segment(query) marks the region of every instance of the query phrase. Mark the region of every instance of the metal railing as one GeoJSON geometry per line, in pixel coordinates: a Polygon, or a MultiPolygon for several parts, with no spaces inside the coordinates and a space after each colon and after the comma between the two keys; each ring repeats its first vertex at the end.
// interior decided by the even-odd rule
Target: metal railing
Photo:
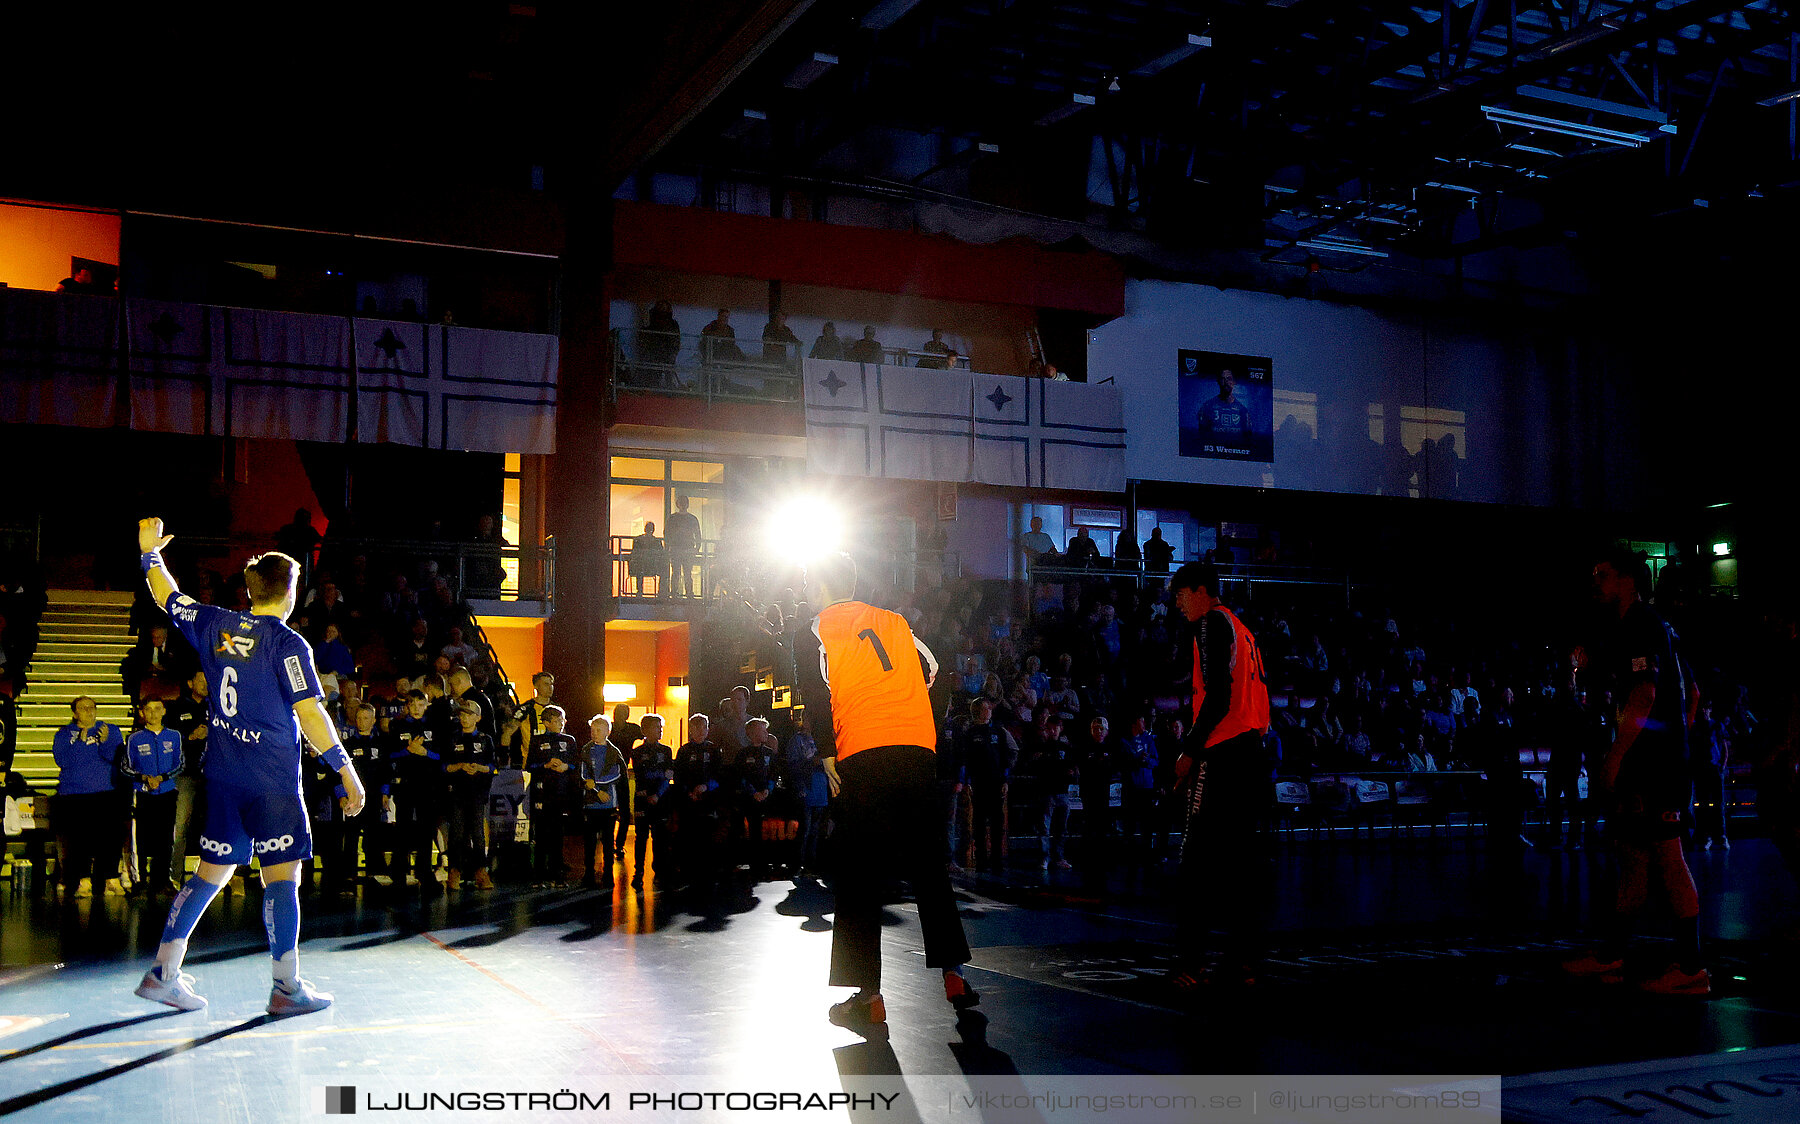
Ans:
{"type": "MultiPolygon", "coordinates": [[[[349,559],[359,555],[366,557],[372,574],[396,569],[411,577],[426,560],[437,562],[437,573],[449,583],[453,601],[460,603],[470,599],[540,602],[549,607],[555,599],[555,540],[550,536],[542,546],[497,545],[485,542],[358,538],[330,539],[302,561],[302,588],[312,585],[322,552],[324,559],[349,559]]],[[[251,555],[274,548],[267,538],[183,536],[170,553],[225,576],[237,572],[251,555]]],[[[430,591],[418,588],[421,598],[430,591]]]]}
{"type": "MultiPolygon", "coordinates": [[[[1066,563],[1066,555],[1056,555],[1053,561],[1042,557],[1029,568],[1029,580],[1036,582],[1069,582],[1098,579],[1130,581],[1141,590],[1147,583],[1165,583],[1180,563],[1171,563],[1168,569],[1154,568],[1140,559],[1097,559],[1091,566],[1073,566],[1066,563]]],[[[1223,584],[1240,583],[1247,599],[1255,585],[1296,585],[1341,588],[1347,600],[1355,584],[1348,572],[1328,568],[1273,564],[1244,564],[1220,563],[1218,567],[1223,584]]]]}
{"type": "MultiPolygon", "coordinates": [[[[721,540],[701,539],[697,553],[688,558],[685,578],[664,544],[660,549],[639,555],[632,535],[611,535],[609,542],[612,596],[625,602],[710,600],[724,592],[764,589],[763,571],[752,556],[721,551],[721,540]],[[638,558],[635,572],[632,558],[638,558]]],[[[940,580],[961,577],[960,554],[954,551],[891,551],[867,575],[890,588],[911,592],[920,576],[930,573],[940,580]]]]}
{"type": "Polygon", "coordinates": [[[789,342],[738,341],[703,335],[655,332],[643,329],[614,329],[611,333],[614,401],[622,391],[697,397],[710,401],[747,401],[795,403],[802,401],[801,345],[789,342]]]}

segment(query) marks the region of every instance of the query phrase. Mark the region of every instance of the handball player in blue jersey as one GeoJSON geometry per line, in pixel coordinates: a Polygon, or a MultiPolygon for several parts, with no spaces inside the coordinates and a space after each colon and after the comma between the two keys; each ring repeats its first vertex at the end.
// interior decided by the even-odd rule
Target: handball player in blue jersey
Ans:
{"type": "Polygon", "coordinates": [[[180,593],[158,553],[171,541],[158,517],[139,521],[140,558],[152,594],[200,656],[209,688],[206,816],[199,867],[174,899],[154,964],[135,993],[186,1011],[204,1008],[207,1001],[193,990],[194,977],[181,971],[188,939],[208,905],[241,864],[259,859],[264,887],[264,920],[271,952],[274,981],[268,1006],[270,1015],[298,1014],[325,1009],[333,1000],[298,975],[298,881],[303,861],[312,854],[312,840],[301,788],[302,735],[340,779],[345,795],[338,800],[346,815],[355,816],[365,804],[365,790],[326,711],[309,644],[285,624],[295,605],[298,563],[287,555],[272,552],[252,559],[243,571],[252,611],[242,613],[202,604],[180,593]]]}
{"type": "Polygon", "coordinates": [[[1201,433],[1209,436],[1237,441],[1247,439],[1251,431],[1249,406],[1235,398],[1235,378],[1233,370],[1225,369],[1217,375],[1218,395],[1201,404],[1198,417],[1198,427],[1201,433]]]}

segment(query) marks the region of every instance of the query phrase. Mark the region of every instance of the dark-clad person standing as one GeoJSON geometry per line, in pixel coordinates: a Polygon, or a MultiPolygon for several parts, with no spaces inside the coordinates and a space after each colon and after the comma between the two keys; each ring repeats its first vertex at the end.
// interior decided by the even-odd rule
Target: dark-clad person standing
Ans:
{"type": "Polygon", "coordinates": [[[1269,702],[1261,653],[1250,631],[1220,599],[1220,578],[1214,565],[1189,562],[1171,578],[1177,611],[1195,627],[1192,662],[1193,720],[1175,764],[1175,798],[1184,827],[1177,878],[1177,989],[1188,990],[1202,984],[1252,984],[1273,876],[1257,823],[1270,777],[1261,739],[1269,727],[1269,702]],[[1209,970],[1204,961],[1205,934],[1216,929],[1224,932],[1219,965],[1209,970]]]}
{"type": "Polygon", "coordinates": [[[965,780],[970,787],[972,810],[972,861],[977,870],[1004,872],[1006,859],[1005,806],[1013,768],[1018,764],[1019,748],[1011,733],[994,720],[995,700],[982,696],[971,703],[971,720],[969,726],[958,734],[958,752],[965,780]]]}
{"type": "Polygon", "coordinates": [[[681,881],[702,890],[710,890],[715,886],[723,858],[723,795],[721,791],[724,767],[723,751],[710,740],[710,718],[703,714],[695,714],[689,718],[689,740],[677,752],[674,763],[675,792],[679,799],[675,828],[681,881]]]}
{"type": "Polygon", "coordinates": [[[670,844],[667,828],[673,808],[671,792],[674,778],[674,761],[670,748],[662,742],[665,721],[659,714],[646,714],[640,725],[642,740],[630,753],[631,769],[634,779],[633,787],[635,830],[632,888],[643,889],[646,852],[653,839],[655,846],[654,870],[660,878],[673,873],[675,862],[667,854],[670,844]]]}
{"type": "Polygon", "coordinates": [[[1674,920],[1676,962],[1636,982],[1638,989],[1657,994],[1700,996],[1710,994],[1710,975],[1703,962],[1699,934],[1699,897],[1682,848],[1693,801],[1688,734],[1700,698],[1679,654],[1676,633],[1641,598],[1650,584],[1647,563],[1626,548],[1606,552],[1592,571],[1596,599],[1612,620],[1606,641],[1592,660],[1584,649],[1576,654],[1576,664],[1602,679],[1619,705],[1615,738],[1589,777],[1606,812],[1606,830],[1617,861],[1616,891],[1610,914],[1601,921],[1601,940],[1590,954],[1563,962],[1567,973],[1622,983],[1631,930],[1651,898],[1674,920]]]}
{"type": "Polygon", "coordinates": [[[881,991],[881,913],[884,889],[894,875],[906,877],[915,892],[927,967],[942,970],[946,999],[960,1010],[979,1001],[961,973],[970,953],[942,853],[942,817],[937,794],[936,728],[928,692],[937,671],[937,660],[898,614],[855,600],[858,571],[847,554],[831,554],[807,566],[808,601],[821,607],[809,630],[817,650],[795,653],[827,782],[837,801],[835,813],[838,860],[835,870],[836,905],[829,984],[859,989],[854,996],[830,1008],[831,1022],[866,1034],[886,1034],[886,1006],[881,991]]]}

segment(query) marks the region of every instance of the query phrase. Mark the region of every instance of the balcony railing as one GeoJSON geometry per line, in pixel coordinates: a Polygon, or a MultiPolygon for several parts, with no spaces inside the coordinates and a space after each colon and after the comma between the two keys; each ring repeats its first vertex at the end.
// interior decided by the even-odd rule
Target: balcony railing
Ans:
{"type": "MultiPolygon", "coordinates": [[[[734,340],[695,334],[660,333],[644,329],[615,329],[611,332],[615,402],[620,391],[698,397],[708,400],[796,403],[803,401],[802,363],[806,345],[746,339],[734,340]]],[[[969,370],[969,358],[897,347],[881,347],[881,363],[892,366],[939,366],[969,370]]]]}
{"type": "MultiPolygon", "coordinates": [[[[449,583],[454,602],[473,600],[539,602],[548,610],[555,600],[556,576],[555,541],[553,535],[541,546],[500,546],[479,542],[359,538],[329,539],[322,548],[325,559],[348,559],[360,555],[367,558],[372,575],[395,569],[410,576],[421,561],[436,560],[439,575],[449,583]]],[[[196,536],[178,540],[191,562],[221,575],[237,571],[250,556],[272,547],[269,540],[196,536]]],[[[302,588],[312,584],[318,554],[302,559],[302,588]]],[[[417,592],[422,599],[430,592],[421,588],[417,592]]]]}
{"type": "MultiPolygon", "coordinates": [[[[1090,566],[1069,565],[1066,554],[1042,558],[1028,570],[1032,581],[1049,583],[1101,579],[1130,581],[1140,590],[1148,583],[1164,583],[1181,563],[1173,562],[1167,570],[1151,567],[1141,560],[1100,558],[1090,566]]],[[[1293,585],[1329,587],[1343,589],[1347,598],[1354,585],[1350,575],[1344,571],[1321,567],[1274,564],[1248,564],[1218,563],[1218,568],[1223,584],[1242,583],[1247,595],[1257,585],[1293,585]]]]}
{"type": "MultiPolygon", "coordinates": [[[[689,558],[686,575],[665,549],[640,556],[634,570],[634,537],[616,534],[610,538],[612,596],[624,602],[681,602],[711,599],[725,593],[740,593],[747,589],[767,591],[763,561],[741,553],[721,552],[720,540],[701,540],[698,553],[689,558]]],[[[866,571],[866,577],[889,588],[911,592],[924,574],[944,581],[961,576],[960,555],[953,551],[899,551],[888,554],[880,563],[866,571]]]]}
{"type": "Polygon", "coordinates": [[[615,329],[611,332],[613,352],[613,390],[615,402],[620,391],[628,391],[704,398],[708,401],[749,401],[796,403],[802,401],[801,347],[792,343],[765,343],[759,340],[732,340],[702,335],[665,333],[633,329],[615,329]]]}

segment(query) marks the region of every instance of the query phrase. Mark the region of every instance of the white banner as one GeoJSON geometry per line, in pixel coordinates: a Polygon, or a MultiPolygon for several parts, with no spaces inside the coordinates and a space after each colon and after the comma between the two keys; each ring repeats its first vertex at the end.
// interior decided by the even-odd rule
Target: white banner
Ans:
{"type": "Polygon", "coordinates": [[[805,363],[808,455],[812,469],[833,474],[996,484],[1007,486],[1113,492],[1124,490],[1124,431],[1121,399],[1116,387],[1018,377],[810,360],[805,363]]]}

